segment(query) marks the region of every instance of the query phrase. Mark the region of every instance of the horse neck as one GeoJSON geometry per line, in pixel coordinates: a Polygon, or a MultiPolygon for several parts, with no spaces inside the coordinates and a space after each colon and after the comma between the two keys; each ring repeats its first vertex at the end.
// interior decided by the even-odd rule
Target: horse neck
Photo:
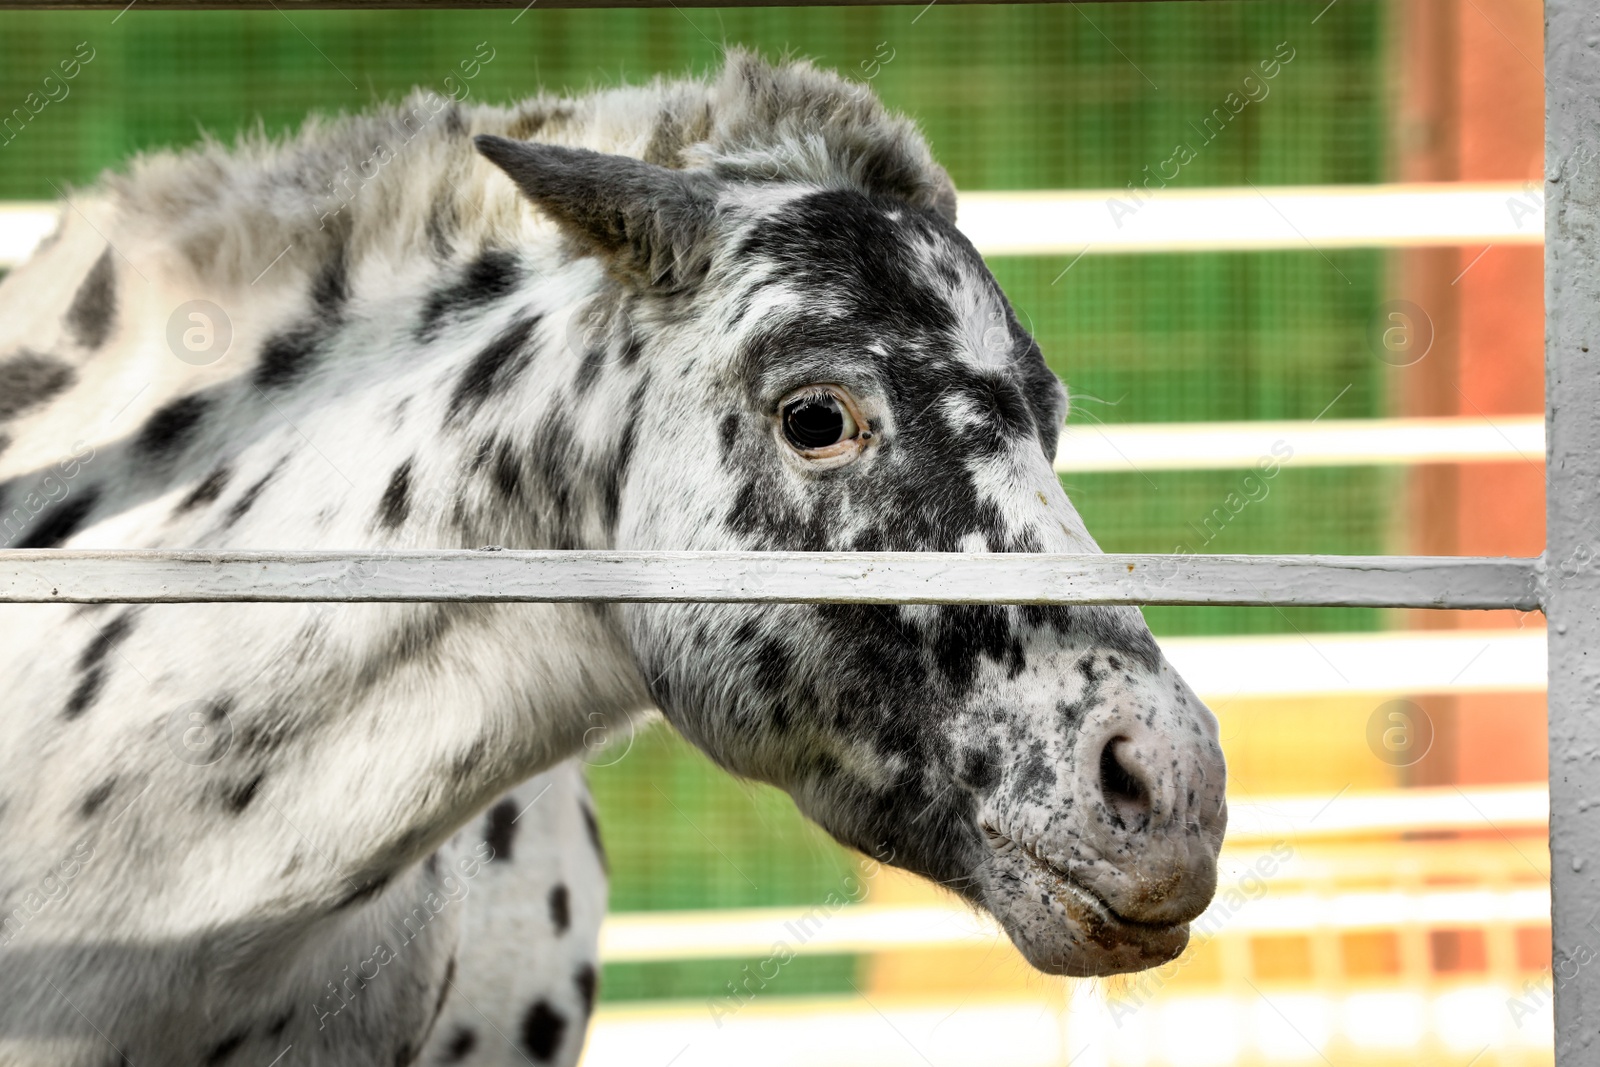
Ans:
{"type": "MultiPolygon", "coordinates": [[[[75,465],[68,498],[95,501],[72,547],[367,550],[374,562],[345,572],[347,591],[358,595],[390,550],[446,547],[580,548],[605,544],[625,420],[596,417],[638,374],[603,371],[578,394],[579,363],[563,333],[571,307],[596,291],[598,267],[557,267],[554,252],[518,249],[527,267],[512,290],[487,301],[463,300],[426,332],[418,316],[435,294],[461,288],[463,263],[353,261],[337,309],[316,306],[316,264],[279,263],[258,285],[216,295],[233,320],[232,344],[222,362],[196,369],[169,357],[164,309],[179,305],[186,279],[171,281],[130,245],[148,280],[119,276],[126,326],[80,362],[79,384],[19,430],[11,461],[20,487],[83,434],[93,454],[75,465]],[[259,369],[273,338],[314,335],[316,353],[284,380],[260,381],[259,369]],[[172,404],[201,396],[200,415],[181,434],[153,435],[172,404]],[[519,322],[532,322],[521,342],[498,358],[496,347],[519,322]]],[[[506,788],[582,750],[584,739],[650,703],[647,691],[611,609],[560,604],[217,604],[120,609],[77,615],[60,606],[0,611],[1,664],[61,664],[60,671],[33,670],[37,707],[61,708],[78,681],[72,665],[103,628],[121,636],[97,706],[77,718],[78,739],[122,729],[127,716],[159,714],[187,699],[225,710],[236,736],[234,757],[261,759],[267,776],[251,796],[309,834],[323,863],[303,863],[304,840],[286,831],[252,844],[265,886],[293,866],[293,895],[326,906],[415,862],[506,788]]],[[[195,776],[156,739],[128,757],[127,781],[150,779],[154,795],[189,796],[195,776]]],[[[203,826],[151,828],[173,837],[159,855],[218,849],[217,871],[249,823],[234,817],[206,835],[203,826]]],[[[162,862],[142,884],[153,929],[194,886],[162,862]]],[[[104,250],[72,233],[28,268],[40,278],[81,243],[79,274],[104,250]]],[[[61,782],[74,776],[69,760],[39,766],[21,743],[0,764],[61,782]]],[[[221,915],[248,916],[257,903],[222,885],[203,888],[221,915]]]]}
{"type": "MultiPolygon", "coordinates": [[[[442,293],[461,296],[463,283],[499,251],[471,253],[442,273],[430,269],[413,285],[389,285],[385,267],[353,272],[345,332],[328,346],[345,358],[316,389],[284,402],[282,413],[323,455],[303,460],[313,469],[327,466],[323,484],[343,493],[351,504],[326,522],[314,491],[297,498],[295,524],[320,548],[376,548],[376,559],[346,573],[350,593],[383,570],[385,551],[424,548],[580,549],[612,545],[632,426],[615,414],[644,387],[643,373],[616,365],[621,356],[576,339],[621,343],[619,336],[580,329],[604,282],[593,262],[562,262],[556,249],[534,245],[518,249],[514,289],[499,299],[430,316],[442,293]]],[[[377,713],[392,721],[398,700],[418,713],[449,706],[503,750],[468,777],[484,799],[579,750],[585,737],[650,703],[614,610],[587,604],[325,606],[322,613],[361,653],[347,658],[344,673],[357,684],[378,674],[413,675],[413,684],[390,685],[377,713]],[[462,692],[480,694],[477,707],[463,707],[462,692]]],[[[278,531],[241,534],[242,543],[296,545],[277,517],[263,520],[278,531]]]]}

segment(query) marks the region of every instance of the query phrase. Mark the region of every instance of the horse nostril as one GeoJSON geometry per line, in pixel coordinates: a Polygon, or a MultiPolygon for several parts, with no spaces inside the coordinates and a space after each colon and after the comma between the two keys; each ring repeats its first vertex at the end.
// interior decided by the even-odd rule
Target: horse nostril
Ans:
{"type": "Polygon", "coordinates": [[[1100,761],[1100,785],[1104,800],[1114,819],[1125,828],[1135,828],[1147,822],[1151,813],[1151,797],[1149,788],[1140,775],[1140,768],[1129,750],[1130,744],[1126,738],[1112,737],[1102,751],[1100,761]]]}

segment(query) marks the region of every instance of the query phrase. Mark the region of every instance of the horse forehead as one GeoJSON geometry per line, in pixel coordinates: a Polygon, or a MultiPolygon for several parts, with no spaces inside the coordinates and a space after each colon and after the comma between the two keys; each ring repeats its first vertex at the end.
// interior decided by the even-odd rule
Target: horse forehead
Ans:
{"type": "Polygon", "coordinates": [[[922,316],[928,325],[955,329],[957,313],[974,309],[990,315],[1001,314],[1001,296],[980,256],[950,222],[930,211],[897,200],[845,189],[807,191],[769,207],[746,228],[734,245],[734,264],[755,285],[776,280],[857,313],[900,313],[896,318],[922,316]]]}
{"type": "MultiPolygon", "coordinates": [[[[945,218],[890,198],[874,197],[851,190],[820,190],[800,194],[767,209],[733,242],[731,263],[735,280],[719,317],[740,342],[740,369],[748,379],[789,378],[802,369],[842,373],[857,370],[863,381],[893,379],[905,387],[921,380],[944,389],[956,382],[966,391],[988,389],[982,379],[1007,379],[1032,342],[1017,329],[1004,296],[978,253],[945,218]]],[[[914,403],[919,411],[928,411],[927,396],[914,403]]]]}

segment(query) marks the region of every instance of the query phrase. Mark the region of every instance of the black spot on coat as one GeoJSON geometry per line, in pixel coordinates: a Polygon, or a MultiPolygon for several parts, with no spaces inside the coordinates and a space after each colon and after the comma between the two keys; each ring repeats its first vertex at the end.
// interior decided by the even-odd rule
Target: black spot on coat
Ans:
{"type": "Polygon", "coordinates": [[[345,245],[340,243],[328,260],[322,266],[312,284],[311,295],[314,304],[323,317],[331,323],[336,318],[349,298],[348,262],[345,245]]]}
{"type": "Polygon", "coordinates": [[[529,495],[547,502],[546,513],[555,519],[554,528],[549,531],[549,547],[566,550],[579,547],[576,520],[578,509],[573,502],[576,495],[572,457],[581,454],[580,440],[571,418],[559,407],[546,412],[535,426],[523,454],[526,458],[526,469],[533,488],[529,495]]]}
{"type": "Polygon", "coordinates": [[[217,500],[226,487],[232,472],[228,465],[222,464],[214,468],[175,508],[174,514],[181,514],[192,510],[203,504],[211,503],[217,500]]]}
{"type": "Polygon", "coordinates": [[[254,384],[263,389],[281,388],[299,381],[309,369],[322,344],[340,325],[344,306],[350,297],[346,250],[341,243],[313,279],[310,291],[313,308],[309,318],[270,337],[263,345],[260,358],[253,376],[254,384]]]}
{"type": "Polygon", "coordinates": [[[154,412],[139,431],[134,443],[135,450],[159,459],[169,457],[180,451],[191,442],[210,404],[206,398],[195,393],[175,399],[154,412]]]}
{"type": "Polygon", "coordinates": [[[257,793],[264,778],[264,773],[257,773],[253,777],[231,789],[226,796],[226,805],[229,812],[236,815],[242,813],[250,804],[257,793]]]}
{"type": "Polygon", "coordinates": [[[268,485],[280,472],[287,463],[287,457],[279,460],[277,464],[262,477],[246,489],[230,508],[224,523],[224,527],[230,527],[239,521],[252,508],[268,485]]]}
{"type": "Polygon", "coordinates": [[[86,819],[91,817],[102,808],[111,795],[116,785],[116,780],[114,776],[104,781],[88,794],[81,803],[79,809],[79,815],[86,819]]]}
{"type": "Polygon", "coordinates": [[[962,784],[981,793],[993,788],[1000,782],[1000,755],[997,747],[992,745],[987,748],[976,748],[965,752],[958,778],[962,784]]]}
{"type": "MultiPolygon", "coordinates": [[[[270,755],[282,747],[295,733],[296,719],[280,705],[270,705],[265,709],[236,727],[234,744],[239,752],[247,756],[257,757],[270,755]]],[[[231,709],[235,699],[231,696],[225,696],[218,702],[231,709]]]]}
{"type": "MultiPolygon", "coordinates": [[[[449,316],[464,314],[504,298],[514,293],[522,277],[516,257],[506,250],[489,249],[483,252],[467,266],[460,280],[434,291],[426,300],[417,333],[418,340],[428,340],[437,335],[442,320],[449,316]]],[[[429,217],[430,232],[434,225],[434,216],[429,217]]]]}
{"type": "Polygon", "coordinates": [[[643,353],[643,340],[630,326],[624,340],[620,356],[620,362],[623,367],[630,367],[636,363],[643,353]]]}
{"type": "Polygon", "coordinates": [[[548,898],[548,905],[551,922],[557,934],[564,934],[571,926],[570,894],[566,884],[557,884],[550,891],[548,898]]]}
{"type": "Polygon", "coordinates": [[[431,656],[439,644],[464,617],[460,606],[447,604],[418,605],[402,614],[400,625],[357,666],[355,680],[357,688],[364,690],[391,678],[397,666],[431,656]]]}
{"type": "Polygon", "coordinates": [[[514,501],[520,498],[522,493],[522,473],[520,459],[512,443],[508,440],[501,440],[495,452],[493,471],[496,485],[504,497],[509,501],[514,501]]]}
{"type": "Polygon", "coordinates": [[[458,1063],[465,1059],[477,1046],[477,1033],[469,1027],[458,1026],[444,1047],[444,1064],[458,1063]]]}
{"type": "Polygon", "coordinates": [[[218,1043],[207,1053],[205,1061],[206,1065],[217,1065],[228,1059],[236,1050],[242,1046],[247,1036],[247,1032],[240,1031],[231,1034],[218,1043]]]}
{"type": "Polygon", "coordinates": [[[109,336],[114,322],[117,305],[115,282],[115,267],[112,249],[107,247],[78,289],[66,315],[66,324],[78,343],[89,349],[98,348],[109,336]]]}
{"type": "Polygon", "coordinates": [[[130,608],[121,612],[102,627],[85,647],[78,660],[78,670],[86,671],[103,662],[113,650],[127,639],[131,632],[136,610],[130,608]]]}
{"type": "Polygon", "coordinates": [[[579,968],[574,977],[574,981],[583,1004],[585,1015],[592,1014],[597,988],[597,973],[594,965],[586,963],[579,968]]]}
{"type": "Polygon", "coordinates": [[[522,1020],[521,1037],[525,1049],[539,1062],[550,1062],[559,1048],[567,1026],[567,1019],[554,1009],[546,1000],[540,999],[529,1007],[522,1020]]]}
{"type": "Polygon", "coordinates": [[[260,358],[253,376],[254,383],[265,390],[289,385],[300,378],[312,361],[322,337],[321,326],[303,324],[269,337],[263,345],[260,358]]]}
{"type": "Polygon", "coordinates": [[[380,503],[378,519],[381,526],[391,531],[403,524],[408,515],[410,507],[410,488],[413,459],[409,458],[394,470],[380,503]]]}
{"type": "MultiPolygon", "coordinates": [[[[600,477],[601,501],[601,520],[607,530],[614,533],[620,515],[621,493],[627,478],[637,443],[638,419],[628,416],[625,420],[616,450],[610,462],[602,469],[600,477]]],[[[636,387],[632,396],[629,411],[638,412],[642,408],[645,391],[649,383],[647,376],[636,387]]]]}
{"type": "Polygon", "coordinates": [[[514,822],[518,815],[516,804],[509,798],[495,805],[488,813],[488,824],[484,839],[492,851],[490,862],[501,861],[509,861],[512,857],[513,842],[516,832],[514,822]]]}
{"type": "Polygon", "coordinates": [[[77,375],[73,368],[61,360],[27,351],[23,351],[0,364],[0,420],[9,419],[46,402],[70,387],[77,381],[77,375]]]}
{"type": "Polygon", "coordinates": [[[576,394],[580,399],[589,393],[599,377],[606,361],[606,353],[604,349],[586,350],[580,354],[579,363],[573,382],[576,394]]]}
{"type": "Polygon", "coordinates": [[[28,526],[13,546],[17,548],[53,548],[61,545],[84,526],[99,496],[99,489],[86,489],[59,502],[43,511],[36,521],[28,526]]]}
{"type": "Polygon", "coordinates": [[[962,240],[952,227],[941,226],[930,211],[907,210],[903,202],[842,189],[817,192],[799,198],[752,229],[739,247],[739,256],[770,259],[790,277],[802,277],[831,291],[849,309],[844,321],[869,326],[874,332],[916,337],[935,333],[952,336],[958,325],[954,310],[929,281],[920,259],[908,253],[910,239],[939,240],[940,235],[962,240]]]}
{"type": "Polygon", "coordinates": [[[455,419],[464,411],[471,412],[498,392],[508,387],[526,366],[530,357],[527,346],[533,331],[541,319],[538,315],[516,320],[477,354],[462,373],[453,390],[448,406],[447,421],[455,419]]]}

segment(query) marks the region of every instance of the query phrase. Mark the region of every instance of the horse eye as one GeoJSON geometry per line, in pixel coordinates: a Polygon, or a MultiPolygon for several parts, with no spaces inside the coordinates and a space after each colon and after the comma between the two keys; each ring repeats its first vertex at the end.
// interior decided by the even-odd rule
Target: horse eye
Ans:
{"type": "Polygon", "coordinates": [[[780,404],[779,417],[783,436],[788,444],[805,458],[818,459],[854,454],[871,435],[855,412],[853,403],[843,391],[831,386],[811,386],[793,393],[780,404]]]}

